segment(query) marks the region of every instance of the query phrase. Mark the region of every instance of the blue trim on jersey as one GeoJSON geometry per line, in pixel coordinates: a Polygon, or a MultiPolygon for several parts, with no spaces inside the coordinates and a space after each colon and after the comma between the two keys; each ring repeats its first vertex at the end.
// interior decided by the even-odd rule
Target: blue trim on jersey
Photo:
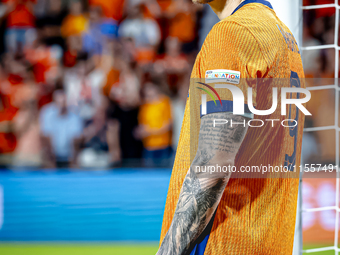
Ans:
{"type": "Polygon", "coordinates": [[[190,254],[191,255],[204,255],[205,250],[208,242],[208,240],[210,236],[210,231],[209,234],[206,235],[202,242],[201,242],[197,244],[196,245],[190,254]]]}
{"type": "Polygon", "coordinates": [[[232,15],[242,7],[247,4],[254,3],[260,3],[272,9],[273,9],[272,4],[271,6],[270,2],[263,0],[246,0],[240,4],[233,12],[231,15],[232,15]]]}
{"type": "Polygon", "coordinates": [[[213,225],[214,219],[216,214],[216,210],[212,218],[207,226],[203,232],[199,237],[194,244],[193,248],[191,248],[191,251],[189,255],[204,255],[205,251],[210,235],[213,225]]]}
{"type": "MultiPolygon", "coordinates": [[[[216,106],[214,101],[208,101],[207,104],[207,114],[215,113],[220,112],[233,112],[233,101],[227,100],[222,100],[222,107],[218,101],[217,105],[216,106]]],[[[244,113],[248,113],[251,114],[251,112],[247,104],[245,104],[244,107],[244,113]]],[[[200,107],[200,112],[202,118],[202,104],[200,107]]]]}

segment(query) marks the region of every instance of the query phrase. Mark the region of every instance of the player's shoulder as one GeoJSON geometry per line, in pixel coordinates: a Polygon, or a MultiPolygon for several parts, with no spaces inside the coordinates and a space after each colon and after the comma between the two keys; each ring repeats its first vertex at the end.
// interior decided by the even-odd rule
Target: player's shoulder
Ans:
{"type": "Polygon", "coordinates": [[[225,19],[221,21],[221,23],[226,22],[233,22],[248,29],[250,31],[256,32],[259,28],[264,28],[268,29],[275,28],[277,23],[279,20],[274,10],[270,8],[259,3],[252,3],[244,6],[231,15],[225,19]]]}
{"type": "Polygon", "coordinates": [[[271,62],[276,55],[278,51],[280,51],[286,47],[285,42],[280,31],[280,27],[284,25],[278,18],[273,10],[260,4],[250,4],[241,8],[236,12],[234,14],[219,22],[213,27],[206,40],[208,48],[217,45],[220,47],[233,47],[231,50],[235,48],[259,48],[264,55],[268,58],[268,62],[271,62]]]}
{"type": "Polygon", "coordinates": [[[273,36],[273,31],[278,32],[277,25],[280,22],[274,12],[265,8],[265,7],[254,5],[248,5],[237,11],[237,12],[221,21],[216,24],[211,31],[213,34],[217,35],[225,33],[230,33],[236,35],[239,37],[252,35],[253,39],[254,39],[260,43],[261,41],[261,37],[265,36],[267,40],[268,38],[273,36]]]}
{"type": "Polygon", "coordinates": [[[237,35],[244,33],[250,32],[248,28],[243,24],[239,22],[234,22],[236,21],[230,18],[228,18],[223,20],[222,20],[215,24],[212,29],[211,28],[210,34],[215,36],[217,37],[221,37],[227,34],[231,36],[234,35],[234,36],[237,35]]]}
{"type": "Polygon", "coordinates": [[[258,41],[256,38],[248,28],[242,24],[237,23],[230,19],[225,19],[215,24],[209,33],[204,43],[201,51],[203,55],[212,54],[216,56],[222,50],[231,54],[242,54],[243,48],[251,48],[256,49],[260,48],[258,41]]]}

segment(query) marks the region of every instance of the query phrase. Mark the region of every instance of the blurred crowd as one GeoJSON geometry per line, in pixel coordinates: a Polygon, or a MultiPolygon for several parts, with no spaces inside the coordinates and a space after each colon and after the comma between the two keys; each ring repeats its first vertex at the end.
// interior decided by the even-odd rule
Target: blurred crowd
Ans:
{"type": "MultiPolygon", "coordinates": [[[[302,54],[307,87],[324,86],[330,86],[339,85],[339,80],[335,78],[335,74],[340,74],[339,65],[336,71],[336,56],[339,52],[333,45],[340,45],[340,40],[336,42],[335,31],[339,28],[339,24],[336,24],[336,8],[333,7],[329,8],[324,8],[308,10],[303,10],[303,32],[302,34],[304,47],[316,47],[311,50],[303,50],[302,54]],[[321,47],[326,45],[331,46],[323,49],[316,48],[321,47]]],[[[304,135],[302,155],[304,163],[311,163],[324,164],[335,163],[336,151],[336,138],[334,129],[306,132],[304,135]]],[[[335,100],[336,91],[333,87],[332,89],[320,89],[311,91],[312,96],[307,105],[307,109],[311,112],[312,116],[307,116],[306,119],[305,127],[309,128],[316,127],[339,126],[340,123],[336,123],[336,114],[339,116],[339,111],[336,113],[335,100]]],[[[335,0],[303,0],[303,6],[330,4],[334,4],[335,0]]]]}
{"type": "MultiPolygon", "coordinates": [[[[177,146],[188,90],[191,69],[196,56],[207,34],[218,19],[208,6],[194,5],[189,0],[2,0],[0,4],[0,167],[48,168],[91,167],[103,168],[119,166],[170,166],[177,146]]],[[[335,7],[304,11],[303,46],[315,46],[334,43],[335,29],[335,7]]],[[[335,49],[302,52],[307,78],[324,78],[308,86],[314,86],[334,77],[335,69],[335,49]]],[[[314,116],[307,119],[307,126],[327,126],[331,115],[335,115],[334,90],[316,91],[308,107],[314,116]]],[[[325,131],[306,136],[304,148],[305,158],[322,158],[324,162],[334,159],[334,135],[325,131]]],[[[330,0],[304,0],[304,5],[330,3],[330,0]]]]}
{"type": "Polygon", "coordinates": [[[194,4],[186,0],[2,0],[0,6],[0,157],[0,166],[5,167],[59,168],[78,167],[94,167],[101,168],[120,166],[170,166],[177,144],[187,96],[191,68],[200,45],[211,28],[218,20],[211,10],[194,4]]]}

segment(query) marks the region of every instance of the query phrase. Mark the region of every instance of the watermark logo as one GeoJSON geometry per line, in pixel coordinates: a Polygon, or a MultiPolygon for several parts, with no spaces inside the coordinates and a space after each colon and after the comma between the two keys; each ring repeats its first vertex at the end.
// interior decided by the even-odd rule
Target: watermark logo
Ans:
{"type": "MultiPolygon", "coordinates": [[[[310,116],[312,115],[302,104],[309,102],[311,98],[311,94],[309,90],[304,88],[296,87],[281,87],[281,115],[286,115],[287,113],[286,109],[288,105],[295,105],[300,111],[306,115],[310,116]],[[291,98],[293,93],[297,93],[298,97],[295,99],[291,98]],[[301,98],[300,94],[304,94],[305,98],[301,98]],[[287,95],[291,95],[288,99],[287,95]]],[[[219,99],[221,106],[223,106],[221,99],[219,95],[215,89],[227,89],[231,92],[233,99],[233,115],[245,115],[245,97],[241,89],[235,85],[221,84],[216,84],[214,89],[212,86],[199,82],[198,83],[208,88],[216,94],[219,99]]],[[[261,110],[255,109],[253,102],[253,92],[252,88],[248,88],[248,93],[247,98],[249,111],[256,115],[264,116],[269,115],[275,112],[278,106],[278,88],[272,88],[272,105],[270,109],[266,110],[261,110]]],[[[201,115],[207,115],[207,98],[205,94],[202,94],[201,97],[201,115]]],[[[217,105],[216,101],[213,96],[211,92],[206,89],[199,87],[197,88],[206,92],[214,101],[215,105],[217,105]]]]}
{"type": "MultiPolygon", "coordinates": [[[[219,95],[215,89],[211,86],[207,84],[199,82],[198,83],[208,88],[213,92],[215,93],[215,94],[218,98],[221,105],[222,107],[223,105],[222,101],[219,95]]],[[[199,87],[196,88],[199,89],[207,93],[213,100],[216,106],[217,106],[216,100],[215,99],[212,93],[206,89],[199,87]]]]}

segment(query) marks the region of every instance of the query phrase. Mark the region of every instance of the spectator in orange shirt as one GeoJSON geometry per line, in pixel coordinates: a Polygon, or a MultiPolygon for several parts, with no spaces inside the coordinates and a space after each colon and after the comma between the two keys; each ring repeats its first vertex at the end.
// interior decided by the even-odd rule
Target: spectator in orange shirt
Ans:
{"type": "Polygon", "coordinates": [[[109,97],[110,93],[112,88],[115,87],[119,86],[119,83],[120,71],[114,68],[111,68],[107,75],[105,84],[103,87],[103,94],[108,97],[109,97]]]}
{"type": "Polygon", "coordinates": [[[167,78],[167,83],[169,84],[170,90],[176,92],[183,83],[188,79],[190,75],[189,62],[187,56],[181,52],[181,44],[177,37],[168,37],[165,42],[165,49],[166,51],[164,55],[160,55],[158,59],[154,64],[154,69],[157,74],[161,75],[165,75],[167,78]]]}
{"type": "Polygon", "coordinates": [[[107,18],[111,18],[115,20],[116,21],[120,21],[122,17],[124,8],[125,0],[89,0],[89,5],[92,6],[100,6],[102,9],[104,14],[107,18]]]}
{"type": "Polygon", "coordinates": [[[70,3],[70,13],[64,20],[61,27],[61,33],[63,37],[68,37],[74,35],[80,36],[83,32],[87,30],[88,26],[88,20],[83,14],[83,7],[81,2],[79,1],[75,1],[70,3]]]}
{"type": "Polygon", "coordinates": [[[13,121],[16,116],[20,106],[27,97],[27,95],[24,91],[29,75],[27,71],[27,66],[23,59],[18,57],[16,58],[8,54],[3,60],[3,67],[4,75],[3,80],[0,81],[0,154],[5,157],[0,158],[0,164],[3,164],[3,158],[10,159],[17,146],[17,138],[15,133],[13,129],[13,121]]]}
{"type": "Polygon", "coordinates": [[[174,0],[170,6],[167,11],[167,17],[170,21],[169,30],[169,36],[178,38],[179,41],[183,43],[183,49],[186,53],[190,53],[194,50],[196,50],[196,46],[194,41],[196,36],[196,7],[192,5],[192,3],[187,0],[174,0]]]}
{"type": "Polygon", "coordinates": [[[143,157],[147,166],[165,165],[171,156],[171,129],[172,125],[171,106],[170,99],[161,92],[159,87],[155,84],[150,82],[145,84],[143,89],[144,99],[144,104],[141,105],[138,118],[139,124],[138,128],[135,131],[135,136],[143,140],[144,150],[143,157]]]}
{"type": "Polygon", "coordinates": [[[17,51],[21,51],[25,48],[30,47],[36,38],[35,21],[35,17],[32,10],[35,0],[8,0],[3,2],[7,3],[7,9],[8,13],[7,20],[7,29],[5,37],[5,42],[7,50],[13,52],[11,53],[16,53],[17,51]]]}

